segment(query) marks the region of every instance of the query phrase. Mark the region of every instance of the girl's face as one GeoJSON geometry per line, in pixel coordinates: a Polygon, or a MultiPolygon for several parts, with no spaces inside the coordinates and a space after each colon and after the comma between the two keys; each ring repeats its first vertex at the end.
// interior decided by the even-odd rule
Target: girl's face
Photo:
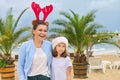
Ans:
{"type": "Polygon", "coordinates": [[[39,39],[37,40],[42,40],[46,38],[48,30],[46,25],[38,25],[36,29],[34,31],[33,29],[34,38],[39,39]]]}
{"type": "Polygon", "coordinates": [[[56,50],[59,56],[60,55],[66,50],[66,44],[62,43],[60,43],[56,46],[56,50]]]}

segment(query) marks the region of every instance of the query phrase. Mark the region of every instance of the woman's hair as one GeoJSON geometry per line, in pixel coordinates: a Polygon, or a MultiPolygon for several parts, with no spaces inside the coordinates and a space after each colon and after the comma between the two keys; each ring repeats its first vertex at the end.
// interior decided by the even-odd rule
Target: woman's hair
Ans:
{"type": "MultiPolygon", "coordinates": [[[[56,50],[56,46],[53,50],[52,54],[55,58],[56,56],[57,58],[58,54],[56,50]]],[[[61,55],[61,57],[67,57],[68,55],[68,53],[66,49],[61,55]]]]}
{"type": "Polygon", "coordinates": [[[42,20],[37,21],[39,20],[33,20],[32,23],[34,31],[37,27],[37,26],[41,24],[42,25],[46,25],[48,28],[49,23],[47,22],[45,22],[42,20]]]}

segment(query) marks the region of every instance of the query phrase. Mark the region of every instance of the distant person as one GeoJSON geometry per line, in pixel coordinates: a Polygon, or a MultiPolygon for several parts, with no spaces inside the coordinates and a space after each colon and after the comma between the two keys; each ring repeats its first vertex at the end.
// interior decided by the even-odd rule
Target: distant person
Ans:
{"type": "Polygon", "coordinates": [[[52,47],[51,43],[43,39],[47,38],[46,37],[48,32],[48,26],[44,21],[40,20],[41,21],[34,21],[33,26],[33,31],[32,29],[33,35],[33,39],[25,42],[21,45],[19,53],[18,64],[19,80],[50,80],[51,73],[50,72],[51,68],[52,56],[52,47]]]}
{"type": "Polygon", "coordinates": [[[58,37],[54,39],[53,38],[52,45],[53,49],[53,53],[52,68],[52,76],[53,80],[72,80],[71,73],[72,68],[72,64],[70,58],[67,53],[68,44],[68,40],[64,37],[58,37]]]}

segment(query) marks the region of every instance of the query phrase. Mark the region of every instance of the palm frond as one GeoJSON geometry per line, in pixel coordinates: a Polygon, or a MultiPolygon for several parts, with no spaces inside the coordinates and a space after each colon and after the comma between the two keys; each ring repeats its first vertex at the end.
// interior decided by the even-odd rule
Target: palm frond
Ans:
{"type": "Polygon", "coordinates": [[[67,23],[68,22],[62,19],[58,19],[54,21],[53,20],[53,24],[62,25],[64,28],[65,26],[67,23]]]}
{"type": "MultiPolygon", "coordinates": [[[[29,35],[24,35],[24,36],[23,39],[19,39],[23,37],[21,37],[22,33],[23,33],[30,30],[30,27],[26,27],[18,29],[17,31],[16,27],[17,29],[17,25],[20,19],[23,14],[28,8],[24,9],[17,19],[17,21],[14,21],[14,19],[12,13],[12,8],[10,8],[9,12],[8,12],[5,20],[1,19],[0,20],[0,50],[4,57],[4,58],[1,59],[7,61],[4,63],[8,65],[9,64],[13,64],[14,60],[11,58],[11,54],[14,47],[15,48],[14,44],[18,44],[19,42],[23,41],[24,38],[25,41],[25,37],[27,39],[29,35]]],[[[0,64],[2,64],[2,62],[0,62],[0,64]]],[[[0,65],[1,68],[2,65],[0,65]]]]}
{"type": "Polygon", "coordinates": [[[80,15],[76,13],[71,10],[69,11],[73,14],[71,16],[69,13],[65,12],[60,12],[60,16],[61,15],[66,19],[58,19],[53,22],[53,23],[57,25],[61,25],[64,27],[60,29],[60,30],[56,28],[51,29],[53,34],[61,35],[67,37],[68,40],[70,45],[74,47],[75,48],[77,53],[83,53],[85,49],[86,50],[88,51],[89,48],[91,51],[91,47],[96,44],[104,43],[108,43],[113,44],[118,46],[118,45],[114,43],[116,42],[111,40],[114,35],[115,34],[106,34],[105,32],[103,33],[98,33],[99,31],[99,29],[101,29],[105,27],[105,26],[102,25],[94,22],[95,18],[95,13],[96,11],[94,10],[90,12],[86,15],[81,17],[78,16],[80,15]]]}
{"type": "Polygon", "coordinates": [[[17,31],[15,32],[13,36],[14,36],[14,41],[16,41],[21,35],[23,33],[32,29],[29,27],[24,27],[22,28],[21,28],[17,31]]]}
{"type": "Polygon", "coordinates": [[[13,33],[15,29],[16,28],[19,21],[22,16],[27,9],[29,9],[30,8],[26,8],[26,9],[24,9],[18,17],[12,29],[13,33]]]}
{"type": "Polygon", "coordinates": [[[5,32],[4,23],[3,25],[4,22],[1,18],[0,20],[0,34],[4,34],[5,32]]]}

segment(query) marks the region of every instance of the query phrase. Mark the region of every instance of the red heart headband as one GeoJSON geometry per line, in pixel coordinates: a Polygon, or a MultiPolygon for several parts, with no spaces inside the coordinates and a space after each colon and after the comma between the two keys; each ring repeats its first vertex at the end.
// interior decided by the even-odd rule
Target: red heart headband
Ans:
{"type": "Polygon", "coordinates": [[[39,17],[40,12],[42,11],[44,15],[43,20],[44,21],[45,21],[47,17],[50,13],[51,11],[52,13],[53,7],[52,5],[46,6],[43,8],[40,7],[39,4],[38,4],[34,2],[32,2],[31,6],[35,14],[37,22],[38,21],[40,20],[39,17]]]}

